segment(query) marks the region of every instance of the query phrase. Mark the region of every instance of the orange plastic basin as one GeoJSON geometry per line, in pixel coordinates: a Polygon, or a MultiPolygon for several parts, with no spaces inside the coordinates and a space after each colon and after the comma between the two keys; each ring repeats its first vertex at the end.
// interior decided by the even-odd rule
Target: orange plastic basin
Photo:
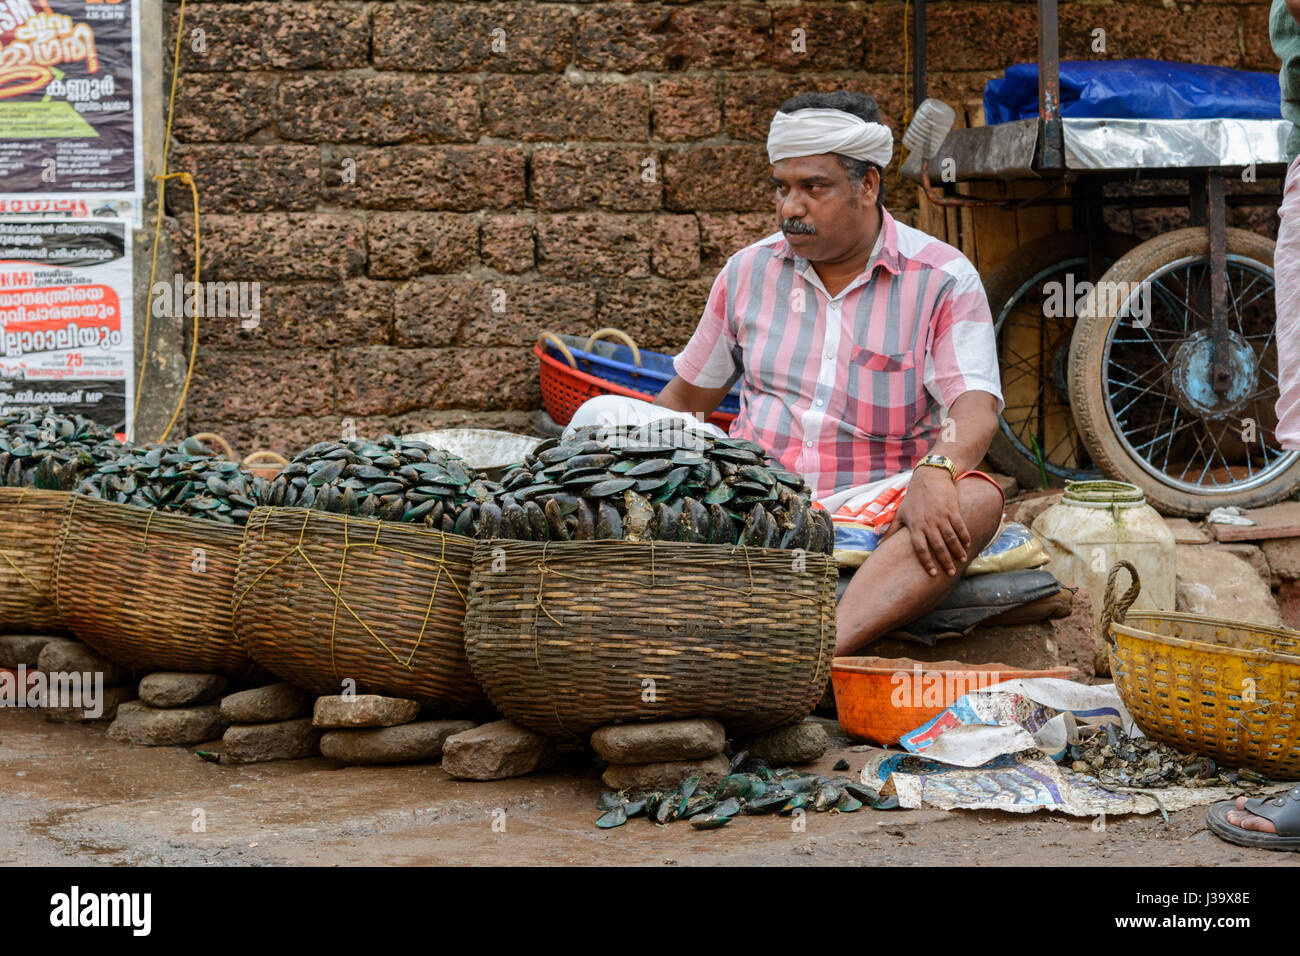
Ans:
{"type": "Polygon", "coordinates": [[[965,694],[1008,679],[1046,677],[1076,679],[1080,671],[1071,667],[1060,667],[1043,670],[1028,670],[998,663],[970,664],[954,661],[922,662],[907,658],[864,657],[837,657],[832,666],[832,681],[839,723],[849,738],[885,746],[898,743],[902,735],[916,729],[954,703],[965,694]]]}

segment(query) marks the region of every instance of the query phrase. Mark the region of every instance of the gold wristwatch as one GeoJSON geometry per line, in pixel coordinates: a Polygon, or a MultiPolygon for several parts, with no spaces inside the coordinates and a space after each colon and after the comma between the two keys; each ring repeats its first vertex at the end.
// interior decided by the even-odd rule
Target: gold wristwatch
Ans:
{"type": "Polygon", "coordinates": [[[954,481],[956,480],[956,466],[952,459],[946,456],[935,454],[927,454],[917,463],[916,467],[929,466],[943,468],[947,470],[954,481]]]}

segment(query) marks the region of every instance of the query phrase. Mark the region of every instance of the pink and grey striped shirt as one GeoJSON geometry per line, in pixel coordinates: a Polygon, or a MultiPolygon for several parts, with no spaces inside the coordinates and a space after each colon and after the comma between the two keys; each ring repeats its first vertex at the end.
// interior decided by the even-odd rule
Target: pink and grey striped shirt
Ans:
{"type": "Polygon", "coordinates": [[[675,357],[675,371],[690,384],[711,389],[741,381],[740,410],[730,435],[758,442],[786,467],[803,475],[817,499],[909,470],[940,436],[944,410],[967,390],[991,392],[1002,405],[995,337],[988,301],[976,269],[958,249],[894,219],[886,209],[877,242],[864,272],[832,299],[809,261],[795,254],[779,231],[731,256],[715,281],[700,323],[684,350],[675,357]]]}

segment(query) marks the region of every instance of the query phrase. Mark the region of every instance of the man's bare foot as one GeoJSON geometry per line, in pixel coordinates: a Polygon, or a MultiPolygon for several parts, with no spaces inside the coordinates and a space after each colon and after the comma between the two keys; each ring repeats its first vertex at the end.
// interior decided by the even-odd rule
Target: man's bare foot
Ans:
{"type": "Polygon", "coordinates": [[[1273,821],[1249,812],[1245,807],[1247,796],[1239,796],[1236,800],[1237,809],[1228,812],[1227,818],[1230,823],[1243,829],[1267,833],[1276,833],[1276,828],[1273,821]]]}

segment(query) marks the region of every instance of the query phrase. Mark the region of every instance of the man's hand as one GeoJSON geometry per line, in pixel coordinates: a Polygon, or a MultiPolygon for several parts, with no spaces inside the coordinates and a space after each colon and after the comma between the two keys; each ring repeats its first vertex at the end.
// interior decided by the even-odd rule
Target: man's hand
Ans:
{"type": "Polygon", "coordinates": [[[913,548],[923,568],[933,577],[941,566],[949,576],[955,576],[966,562],[972,539],[959,511],[956,483],[944,468],[925,466],[915,470],[893,521],[883,540],[905,529],[911,537],[913,548]]]}
{"type": "Polygon", "coordinates": [[[673,410],[695,414],[703,420],[717,408],[729,392],[729,387],[707,388],[692,385],[676,374],[654,400],[653,404],[673,410]]]}

